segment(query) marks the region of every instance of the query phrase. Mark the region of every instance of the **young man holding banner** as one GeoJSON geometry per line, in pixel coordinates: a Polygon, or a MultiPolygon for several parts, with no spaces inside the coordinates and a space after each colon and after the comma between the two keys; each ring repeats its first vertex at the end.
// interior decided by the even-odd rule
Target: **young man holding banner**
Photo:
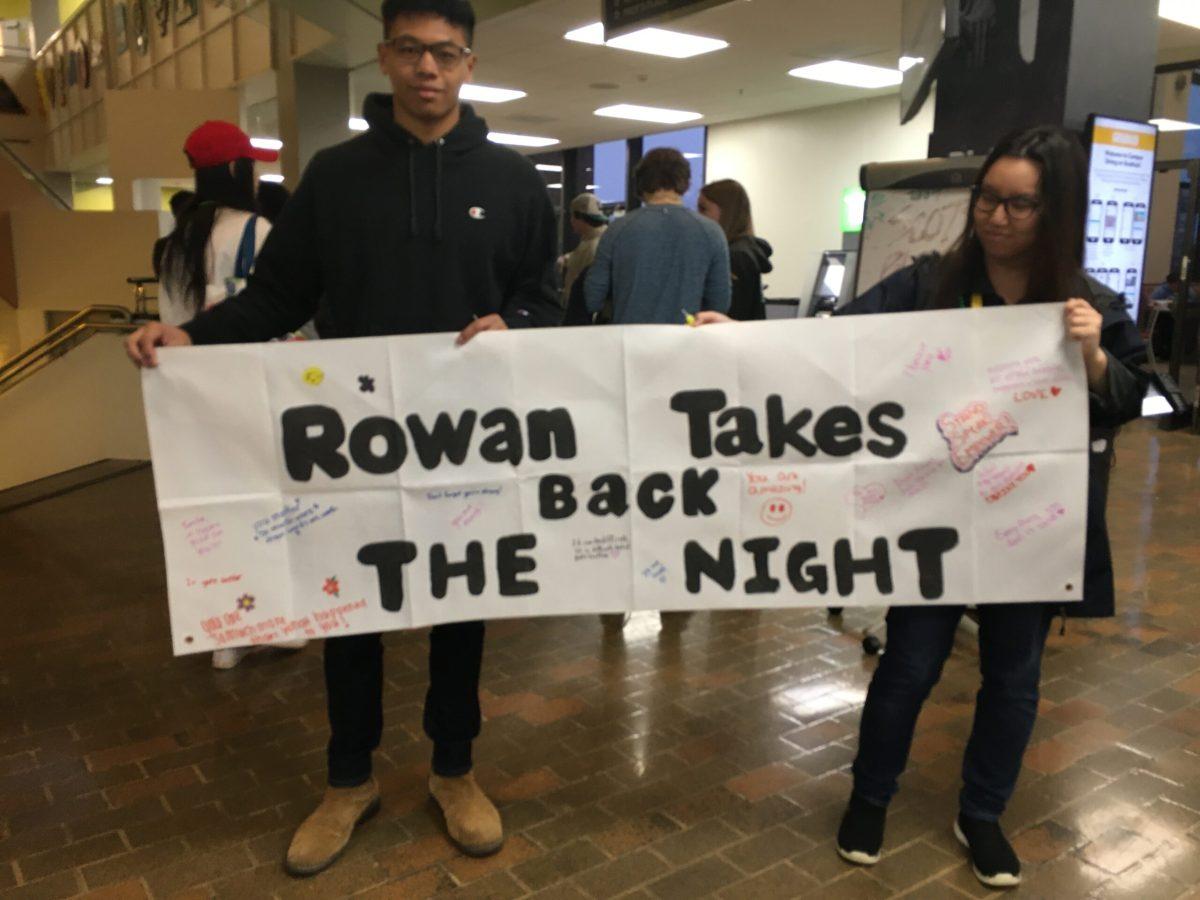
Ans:
{"type": "MultiPolygon", "coordinates": [[[[470,48],[476,18],[468,0],[387,0],[381,5],[385,34],[378,60],[395,93],[367,97],[368,133],[317,154],[263,250],[247,289],[238,297],[200,315],[181,329],[156,323],[138,330],[127,342],[128,353],[139,366],[155,366],[157,347],[262,341],[302,326],[322,305],[323,337],[353,337],[457,331],[460,345],[480,332],[553,324],[562,316],[554,297],[555,217],[543,183],[532,166],[516,153],[487,142],[487,124],[457,98],[477,61],[470,48]]],[[[372,755],[382,735],[382,642],[378,633],[327,639],[324,660],[331,736],[328,750],[329,786],[320,807],[298,828],[284,865],[293,876],[312,875],[331,865],[346,847],[356,826],[378,810],[381,798],[372,774],[372,755]]],[[[482,621],[434,627],[430,637],[430,682],[424,710],[424,729],[434,743],[430,791],[444,814],[449,837],[467,854],[481,856],[499,851],[504,839],[499,813],[472,778],[472,742],[481,728],[478,689],[484,634],[482,621]]]]}

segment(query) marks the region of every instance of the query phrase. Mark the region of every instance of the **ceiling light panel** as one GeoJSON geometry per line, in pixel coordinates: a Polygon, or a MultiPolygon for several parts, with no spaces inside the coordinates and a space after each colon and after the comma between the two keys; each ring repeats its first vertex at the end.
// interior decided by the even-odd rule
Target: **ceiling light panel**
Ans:
{"type": "Polygon", "coordinates": [[[1157,118],[1149,120],[1149,123],[1157,126],[1160,132],[1178,132],[1185,131],[1200,130],[1200,124],[1179,120],[1167,118],[1157,118]]]}
{"type": "Polygon", "coordinates": [[[462,85],[459,96],[460,100],[473,102],[492,103],[504,103],[513,101],[527,96],[526,92],[513,89],[508,89],[467,83],[462,85]]]}
{"type": "Polygon", "coordinates": [[[492,142],[505,145],[527,147],[545,147],[560,143],[558,139],[553,138],[496,132],[490,132],[487,137],[492,142]]]}
{"type": "Polygon", "coordinates": [[[677,59],[689,58],[723,49],[729,46],[728,42],[718,39],[657,28],[645,28],[605,41],[603,24],[598,22],[569,32],[563,36],[569,40],[596,45],[604,45],[611,48],[677,59]]]}
{"type": "Polygon", "coordinates": [[[1196,28],[1200,28],[1200,5],[1194,0],[1160,0],[1159,9],[1159,15],[1163,18],[1196,28]]]}
{"type": "Polygon", "coordinates": [[[619,104],[594,110],[596,116],[625,119],[662,124],[677,124],[693,121],[702,118],[702,114],[697,112],[667,109],[627,104],[619,104]]]}
{"type": "Polygon", "coordinates": [[[896,86],[902,82],[902,73],[897,70],[839,60],[833,60],[794,69],[787,74],[797,78],[860,88],[873,89],[896,86]]]}

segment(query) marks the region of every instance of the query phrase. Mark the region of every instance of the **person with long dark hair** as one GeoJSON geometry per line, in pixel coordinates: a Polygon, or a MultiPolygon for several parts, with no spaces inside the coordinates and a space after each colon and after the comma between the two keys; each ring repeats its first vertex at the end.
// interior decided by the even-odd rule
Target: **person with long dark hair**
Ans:
{"type": "Polygon", "coordinates": [[[162,322],[177,326],[192,320],[197,314],[236,294],[244,284],[271,227],[267,218],[258,214],[254,161],[275,161],[279,153],[254,147],[247,135],[231,122],[208,121],[192,132],[183,148],[195,173],[195,195],[177,217],[176,226],[162,247],[159,309],[162,322]]]}
{"type": "MultiPolygon", "coordinates": [[[[968,851],[977,878],[990,887],[1011,887],[1020,883],[1020,862],[998,824],[1017,782],[1023,756],[1037,717],[1042,654],[1053,616],[1111,617],[1115,606],[1112,564],[1104,512],[1116,430],[1139,416],[1148,378],[1139,367],[1146,349],[1119,296],[1082,272],[1087,166],[1078,138],[1061,128],[1041,126],[1003,139],[987,158],[974,185],[968,224],[959,242],[945,257],[927,256],[895,274],[846,307],[845,314],[862,314],[961,309],[1039,302],[1066,302],[1064,332],[1081,347],[1089,387],[1091,439],[1083,602],[1070,604],[1022,603],[978,607],[981,686],[962,769],[963,783],[954,833],[968,851]]],[[[966,606],[894,606],[888,613],[887,648],[871,681],[862,715],[858,753],[853,765],[853,791],[837,836],[837,852],[849,862],[870,866],[881,858],[887,808],[906,765],[919,712],[940,675],[966,606]]],[[[719,320],[702,313],[703,324],[719,320]]]]}
{"type": "Polygon", "coordinates": [[[742,321],[766,319],[762,276],[773,271],[773,265],[770,260],[774,250],[767,241],[756,236],[749,197],[743,185],[736,180],[724,179],[707,184],[701,189],[697,212],[720,225],[728,240],[732,283],[732,299],[728,315],[733,319],[742,321]]]}
{"type": "MultiPolygon", "coordinates": [[[[1087,187],[1087,163],[1077,137],[1063,129],[1044,126],[1002,140],[987,158],[974,185],[970,216],[961,240],[942,260],[923,260],[889,279],[850,305],[849,314],[964,308],[1035,302],[1066,302],[1065,326],[1068,337],[1081,345],[1090,395],[1091,451],[1083,602],[1061,607],[1043,602],[978,608],[981,687],[962,769],[963,783],[954,833],[969,852],[977,878],[990,887],[1010,887],[1020,883],[1020,862],[998,824],[1015,787],[1025,751],[1037,717],[1041,661],[1051,619],[1059,611],[1072,616],[1113,616],[1115,587],[1104,511],[1114,440],[1119,426],[1140,416],[1147,379],[1137,367],[1145,348],[1118,295],[1081,272],[1087,187]]],[[[862,717],[853,792],[838,835],[838,852],[850,862],[870,865],[880,857],[887,805],[905,768],[919,711],[940,675],[965,607],[895,607],[888,613],[888,646],[870,685],[862,717]]]]}

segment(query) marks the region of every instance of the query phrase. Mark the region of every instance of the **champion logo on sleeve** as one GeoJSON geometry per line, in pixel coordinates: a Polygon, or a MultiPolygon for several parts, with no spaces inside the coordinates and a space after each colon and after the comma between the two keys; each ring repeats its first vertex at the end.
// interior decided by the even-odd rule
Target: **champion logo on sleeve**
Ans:
{"type": "Polygon", "coordinates": [[[479,206],[473,206],[468,209],[468,216],[474,220],[481,221],[486,219],[486,209],[479,206]]]}

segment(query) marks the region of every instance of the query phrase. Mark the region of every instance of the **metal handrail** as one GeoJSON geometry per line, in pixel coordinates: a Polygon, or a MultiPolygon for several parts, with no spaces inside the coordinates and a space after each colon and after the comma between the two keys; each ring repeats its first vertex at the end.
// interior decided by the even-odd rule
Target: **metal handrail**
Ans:
{"type": "Polygon", "coordinates": [[[105,333],[117,333],[126,334],[134,331],[141,326],[132,322],[108,323],[85,322],[77,325],[69,331],[59,336],[57,340],[46,346],[44,353],[36,357],[28,358],[23,365],[9,369],[7,364],[0,372],[0,394],[4,393],[40,370],[62,354],[53,352],[61,348],[64,353],[96,334],[105,333]]]}
{"type": "Polygon", "coordinates": [[[27,163],[9,146],[7,141],[0,139],[0,154],[6,157],[16,166],[23,177],[32,182],[57,206],[62,210],[71,211],[74,207],[59,194],[27,163]]]}
{"type": "Polygon", "coordinates": [[[111,305],[95,305],[86,308],[57,326],[32,345],[0,365],[0,393],[12,384],[20,374],[41,361],[46,361],[67,343],[87,331],[130,331],[135,330],[131,312],[126,307],[111,305]],[[118,322],[94,322],[89,320],[99,314],[107,314],[110,319],[116,318],[118,322]]]}

